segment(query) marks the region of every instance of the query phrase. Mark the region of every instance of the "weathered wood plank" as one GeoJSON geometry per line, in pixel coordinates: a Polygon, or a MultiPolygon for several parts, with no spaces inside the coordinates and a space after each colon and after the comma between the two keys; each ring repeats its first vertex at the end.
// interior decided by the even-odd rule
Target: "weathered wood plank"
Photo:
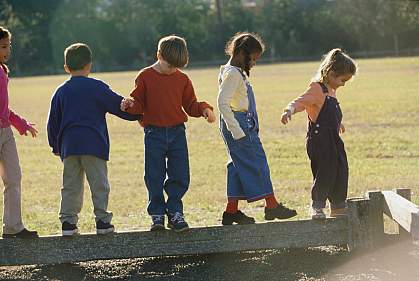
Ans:
{"type": "Polygon", "coordinates": [[[373,247],[379,246],[384,240],[384,228],[383,209],[383,205],[384,197],[381,191],[370,191],[366,193],[369,200],[369,208],[368,221],[370,234],[372,238],[373,247]]]}
{"type": "Polygon", "coordinates": [[[0,265],[39,264],[64,263],[104,259],[113,259],[141,257],[200,254],[282,248],[300,248],[312,246],[343,244],[348,243],[348,225],[346,219],[328,219],[323,222],[308,220],[277,222],[238,226],[216,226],[190,229],[188,232],[179,234],[170,231],[156,232],[145,231],[139,232],[122,232],[106,236],[84,235],[68,238],[57,236],[42,237],[37,239],[26,240],[20,239],[0,239],[0,265]]]}
{"type": "MultiPolygon", "coordinates": [[[[397,188],[395,191],[396,193],[409,201],[411,201],[411,189],[403,188],[397,188]]],[[[408,239],[412,237],[408,231],[404,230],[402,226],[398,225],[399,234],[401,239],[408,239]]]]}
{"type": "Polygon", "coordinates": [[[408,232],[416,239],[419,239],[419,207],[413,203],[392,191],[383,191],[384,198],[385,198],[383,206],[384,213],[394,220],[408,232]]]}
{"type": "Polygon", "coordinates": [[[358,249],[367,249],[373,247],[372,234],[370,226],[369,216],[370,212],[370,200],[366,198],[352,198],[347,200],[348,208],[348,247],[350,251],[358,249]]]}

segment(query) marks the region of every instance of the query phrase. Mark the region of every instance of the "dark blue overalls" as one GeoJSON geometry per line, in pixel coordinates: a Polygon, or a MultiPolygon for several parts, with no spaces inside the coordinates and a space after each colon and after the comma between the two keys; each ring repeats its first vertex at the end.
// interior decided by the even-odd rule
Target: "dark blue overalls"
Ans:
{"type": "Polygon", "coordinates": [[[307,138],[307,153],[311,162],[311,168],[313,176],[312,197],[312,206],[315,208],[325,208],[327,198],[331,204],[331,208],[335,209],[345,207],[348,187],[348,163],[343,141],[339,135],[339,130],[343,115],[337,99],[328,95],[328,88],[322,83],[320,83],[326,98],[315,123],[309,120],[307,138]]]}
{"type": "Polygon", "coordinates": [[[227,197],[233,199],[242,199],[251,202],[273,195],[273,189],[267,159],[258,135],[259,131],[259,125],[255,99],[253,90],[242,71],[238,69],[242,75],[247,87],[248,107],[248,112],[238,112],[234,111],[234,116],[240,125],[246,136],[238,140],[234,140],[223,119],[220,116],[220,130],[223,138],[227,146],[230,159],[227,165],[227,197]]]}

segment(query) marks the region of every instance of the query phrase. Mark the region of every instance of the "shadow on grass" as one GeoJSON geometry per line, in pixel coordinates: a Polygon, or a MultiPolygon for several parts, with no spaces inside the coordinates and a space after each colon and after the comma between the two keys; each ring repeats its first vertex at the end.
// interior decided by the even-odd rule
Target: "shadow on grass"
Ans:
{"type": "Polygon", "coordinates": [[[419,281],[419,246],[408,243],[392,244],[374,251],[354,252],[348,253],[345,248],[335,247],[324,247],[304,249],[257,251],[238,253],[202,255],[175,257],[95,261],[72,264],[7,267],[0,268],[0,280],[54,280],[58,281],[105,280],[188,280],[236,280],[251,281],[258,280],[269,281],[273,280],[326,281],[376,280],[419,281]]]}
{"type": "Polygon", "coordinates": [[[256,251],[240,253],[220,254],[157,258],[141,258],[135,259],[99,261],[71,264],[6,267],[0,268],[0,279],[5,281],[20,280],[63,280],[67,281],[94,280],[227,280],[303,280],[309,278],[319,278],[323,275],[332,267],[340,265],[348,256],[347,251],[336,247],[326,248],[256,251]]]}

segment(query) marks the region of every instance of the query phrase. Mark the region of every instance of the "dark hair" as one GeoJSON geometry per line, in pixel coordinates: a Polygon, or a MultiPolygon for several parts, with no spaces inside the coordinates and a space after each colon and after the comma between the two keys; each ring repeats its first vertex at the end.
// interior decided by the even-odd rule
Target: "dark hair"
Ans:
{"type": "Polygon", "coordinates": [[[170,35],[160,39],[158,45],[158,51],[163,59],[173,67],[183,67],[188,64],[189,56],[185,39],[181,37],[174,35],[170,35]]]}
{"type": "Polygon", "coordinates": [[[242,50],[245,55],[245,59],[243,67],[247,75],[249,76],[250,66],[249,68],[250,60],[250,54],[257,53],[262,54],[265,50],[265,46],[263,41],[260,36],[254,33],[246,32],[237,32],[226,44],[225,49],[225,53],[230,56],[238,55],[242,50]]]}
{"type": "Polygon", "coordinates": [[[65,65],[67,66],[70,71],[75,71],[83,69],[86,65],[92,62],[92,54],[91,50],[88,45],[81,43],[75,43],[66,48],[64,52],[65,65]]]}
{"type": "MultiPolygon", "coordinates": [[[[5,28],[0,26],[0,40],[6,38],[11,38],[11,32],[5,28]]],[[[1,68],[2,67],[6,74],[10,73],[9,72],[9,70],[6,64],[2,63],[0,63],[1,68]]]]}
{"type": "Polygon", "coordinates": [[[315,76],[312,80],[314,82],[326,82],[328,76],[331,71],[335,76],[339,76],[348,74],[355,75],[357,70],[357,67],[355,62],[350,56],[345,53],[339,48],[336,48],[329,51],[328,53],[324,55],[321,63],[317,72],[315,76]]]}

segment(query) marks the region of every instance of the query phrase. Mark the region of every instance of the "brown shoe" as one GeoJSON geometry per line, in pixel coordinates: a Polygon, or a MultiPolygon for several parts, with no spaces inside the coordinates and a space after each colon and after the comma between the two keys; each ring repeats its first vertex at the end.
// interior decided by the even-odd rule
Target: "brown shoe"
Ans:
{"type": "Polygon", "coordinates": [[[339,208],[335,209],[331,209],[330,213],[330,217],[346,217],[348,215],[347,210],[347,208],[339,208]]]}

